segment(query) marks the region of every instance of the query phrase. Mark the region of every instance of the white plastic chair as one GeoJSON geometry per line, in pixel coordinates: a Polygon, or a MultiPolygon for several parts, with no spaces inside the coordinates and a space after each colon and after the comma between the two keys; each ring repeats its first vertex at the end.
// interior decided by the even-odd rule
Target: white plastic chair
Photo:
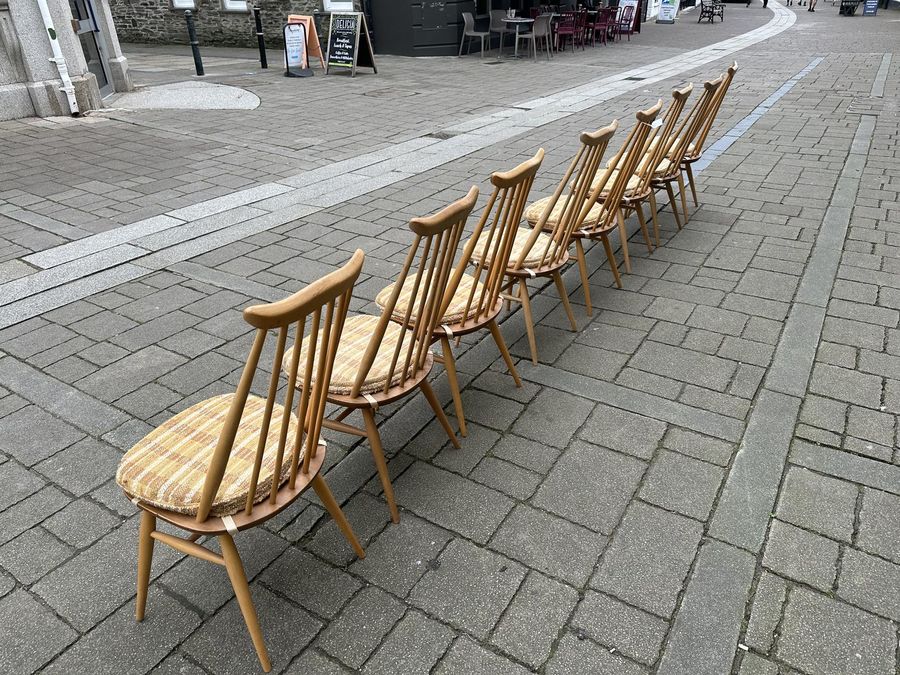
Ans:
{"type": "Polygon", "coordinates": [[[471,44],[471,39],[476,37],[480,38],[481,46],[481,57],[484,57],[485,38],[489,38],[490,32],[478,31],[475,30],[475,21],[473,15],[467,11],[462,13],[464,25],[464,30],[461,42],[458,56],[462,57],[463,45],[466,44],[466,52],[468,55],[471,44]]]}
{"type": "Polygon", "coordinates": [[[500,37],[499,55],[502,56],[502,52],[505,35],[510,31],[507,25],[503,20],[507,15],[506,10],[490,10],[490,18],[489,33],[498,33],[500,37]]]}

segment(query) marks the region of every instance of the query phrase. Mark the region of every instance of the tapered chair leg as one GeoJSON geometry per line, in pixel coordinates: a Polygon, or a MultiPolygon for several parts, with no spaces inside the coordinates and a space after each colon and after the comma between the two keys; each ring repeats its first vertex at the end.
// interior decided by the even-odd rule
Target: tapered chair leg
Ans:
{"type": "Polygon", "coordinates": [[[699,207],[698,197],[697,194],[694,177],[691,164],[687,162],[684,167],[687,174],[690,187],[695,207],[699,207]]]}
{"type": "Polygon", "coordinates": [[[527,285],[525,279],[519,279],[519,296],[523,309],[526,331],[532,357],[533,364],[538,365],[538,359],[534,326],[533,317],[527,285]]]}
{"type": "Polygon", "coordinates": [[[587,269],[585,254],[581,238],[576,238],[575,241],[578,267],[582,283],[586,306],[586,312],[588,316],[592,316],[592,309],[589,285],[589,277],[587,269]]]}
{"type": "Polygon", "coordinates": [[[679,192],[682,205],[683,214],[684,218],[684,222],[686,225],[689,219],[689,215],[686,198],[686,189],[683,177],[679,171],[677,178],[679,186],[679,192]]]}
{"type": "Polygon", "coordinates": [[[635,209],[643,236],[649,253],[653,253],[653,246],[651,242],[643,208],[643,203],[639,200],[635,205],[635,209]]]}
{"type": "Polygon", "coordinates": [[[262,667],[265,672],[271,672],[271,664],[249,588],[245,572],[239,554],[232,538],[229,534],[223,534],[218,537],[226,568],[246,624],[257,652],[262,667]]]}
{"type": "Polygon", "coordinates": [[[617,216],[620,238],[620,242],[623,254],[624,269],[626,273],[630,273],[631,269],[630,258],[628,248],[628,236],[621,208],[617,212],[617,216]]]}
{"type": "Polygon", "coordinates": [[[452,429],[446,416],[433,390],[427,380],[423,379],[419,384],[428,402],[432,408],[439,422],[444,429],[455,448],[460,448],[460,443],[452,429]]]}
{"type": "Polygon", "coordinates": [[[501,332],[495,320],[491,320],[488,325],[494,340],[500,352],[513,379],[517,388],[522,386],[521,380],[518,374],[501,332]]]}
{"type": "Polygon", "coordinates": [[[607,236],[606,235],[602,235],[601,239],[615,280],[616,286],[621,289],[622,285],[621,279],[613,251],[607,236]]]}
{"type": "Polygon", "coordinates": [[[150,576],[154,543],[152,536],[156,523],[156,516],[148,511],[142,511],[139,534],[138,553],[137,594],[135,614],[137,621],[142,621],[144,616],[150,576]]]}
{"type": "Polygon", "coordinates": [[[325,507],[344,535],[350,544],[357,556],[361,559],[365,558],[365,553],[338,503],[321,475],[317,473],[311,482],[313,488],[325,507]]]}
{"type": "Polygon", "coordinates": [[[666,182],[665,187],[676,222],[676,224],[679,230],[682,229],[682,223],[678,211],[676,199],[672,186],[670,182],[666,182]]]}
{"type": "Polygon", "coordinates": [[[391,516],[391,520],[395,523],[399,522],[399,513],[394,499],[394,495],[377,425],[372,408],[363,408],[362,412],[372,454],[379,476],[391,516]]]}
{"type": "Polygon", "coordinates": [[[449,339],[444,335],[441,339],[443,362],[447,375],[455,410],[459,425],[460,436],[467,437],[467,431],[461,397],[455,361],[449,339]]]}
{"type": "Polygon", "coordinates": [[[656,199],[655,190],[651,189],[649,198],[650,202],[651,219],[653,224],[656,247],[660,247],[660,231],[658,217],[658,209],[656,199]]]}
{"type": "Polygon", "coordinates": [[[559,271],[557,270],[552,275],[558,292],[573,331],[577,332],[578,328],[569,301],[567,292],[563,280],[559,271]]]}

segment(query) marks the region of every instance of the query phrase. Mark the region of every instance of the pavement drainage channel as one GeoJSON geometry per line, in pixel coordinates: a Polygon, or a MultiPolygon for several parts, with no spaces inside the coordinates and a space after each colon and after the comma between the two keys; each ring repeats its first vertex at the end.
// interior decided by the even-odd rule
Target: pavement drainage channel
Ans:
{"type": "MultiPolygon", "coordinates": [[[[169,249],[131,259],[129,250],[111,256],[125,255],[137,265],[146,274],[236,241],[420,174],[454,160],[597,105],[638,88],[670,78],[726,56],[783,32],[796,22],[796,14],[773,1],[774,16],[766,25],[722,42],[526,102],[437,131],[457,134],[448,139],[417,137],[382,150],[352,158],[293,176],[275,183],[267,183],[165,214],[176,221],[162,224],[158,216],[26,256],[23,260],[41,270],[23,278],[33,282],[26,294],[15,288],[17,299],[0,307],[0,329],[115,286],[118,275],[103,275],[123,262],[110,262],[105,268],[94,258],[86,264],[83,258],[91,258],[101,251],[132,242],[152,232],[164,243],[166,230],[180,230],[169,249]],[[236,224],[231,222],[190,242],[184,242],[184,225],[194,225],[192,221],[249,205],[266,212],[236,224]],[[332,178],[340,175],[354,179],[348,187],[334,191],[332,178]],[[92,283],[82,283],[93,276],[92,283]]],[[[9,297],[12,293],[1,284],[0,296],[9,297]]]]}

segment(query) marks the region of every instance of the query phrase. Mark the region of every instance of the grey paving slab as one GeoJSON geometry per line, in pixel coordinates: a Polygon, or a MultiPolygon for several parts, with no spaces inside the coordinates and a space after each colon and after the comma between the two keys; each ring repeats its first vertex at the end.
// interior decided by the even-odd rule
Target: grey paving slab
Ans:
{"type": "Polygon", "coordinates": [[[701,548],[669,637],[658,671],[662,673],[678,673],[687,671],[715,674],[730,671],[743,618],[744,611],[755,569],[755,559],[751,554],[718,542],[706,542],[701,548]]]}
{"type": "Polygon", "coordinates": [[[799,399],[764,390],[758,399],[713,515],[710,530],[712,536],[754,552],[760,550],[768,523],[776,498],[785,460],[788,452],[799,407],[799,399]]]}
{"type": "Polygon", "coordinates": [[[587,591],[579,605],[571,621],[571,626],[582,631],[596,641],[631,658],[648,665],[652,665],[657,661],[669,624],[660,618],[639,610],[605,594],[587,591]]]}
{"type": "Polygon", "coordinates": [[[4,633],[1,650],[3,663],[13,671],[26,672],[37,670],[76,639],[78,634],[37,601],[26,591],[20,589],[0,600],[0,615],[3,619],[4,633]],[[25,616],[29,617],[27,623],[21,619],[25,616]]]}

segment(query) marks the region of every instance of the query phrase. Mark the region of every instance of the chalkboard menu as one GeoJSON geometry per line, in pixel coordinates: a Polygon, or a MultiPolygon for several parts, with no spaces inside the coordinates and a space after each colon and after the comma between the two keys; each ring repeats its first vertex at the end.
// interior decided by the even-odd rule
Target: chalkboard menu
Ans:
{"type": "Polygon", "coordinates": [[[863,16],[874,16],[877,14],[878,4],[878,0],[864,0],[863,5],[863,16]]]}
{"type": "Polygon", "coordinates": [[[355,76],[357,66],[372,68],[377,73],[372,46],[367,28],[364,14],[351,12],[343,13],[333,12],[330,16],[327,53],[325,67],[326,75],[331,68],[350,69],[351,76],[355,76]]]}

